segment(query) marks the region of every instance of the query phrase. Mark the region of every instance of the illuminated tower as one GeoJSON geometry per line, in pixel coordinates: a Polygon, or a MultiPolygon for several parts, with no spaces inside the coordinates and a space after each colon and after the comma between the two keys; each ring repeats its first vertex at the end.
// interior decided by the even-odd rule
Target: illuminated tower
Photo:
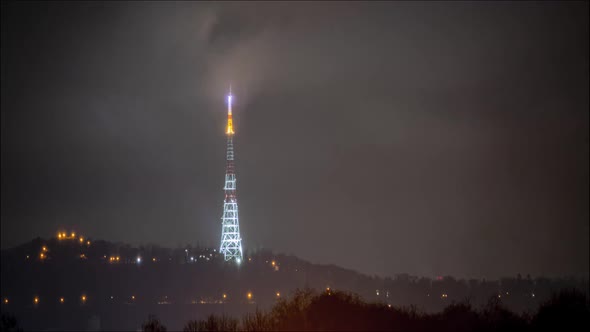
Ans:
{"type": "Polygon", "coordinates": [[[236,192],[236,177],[234,169],[234,161],[233,138],[234,132],[232,118],[232,103],[231,86],[228,98],[228,116],[226,132],[227,138],[226,172],[225,177],[225,184],[224,188],[225,194],[224,205],[222,219],[222,231],[221,238],[220,253],[224,255],[225,261],[234,260],[239,264],[242,260],[242,248],[239,227],[238,208],[236,192]]]}

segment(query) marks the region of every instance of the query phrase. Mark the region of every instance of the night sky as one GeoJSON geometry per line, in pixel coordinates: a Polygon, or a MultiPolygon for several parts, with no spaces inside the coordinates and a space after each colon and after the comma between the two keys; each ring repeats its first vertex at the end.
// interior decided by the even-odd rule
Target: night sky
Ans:
{"type": "Polygon", "coordinates": [[[155,243],[168,246],[191,244],[219,246],[224,179],[226,95],[230,82],[234,93],[235,142],[241,231],[245,249],[268,248],[318,263],[332,264],[382,276],[405,272],[425,276],[447,275],[494,278],[507,275],[589,276],[589,43],[588,2],[497,2],[253,3],[63,2],[45,3],[1,1],[1,231],[2,249],[39,237],[54,236],[58,230],[75,230],[89,237],[139,244],[155,243]]]}

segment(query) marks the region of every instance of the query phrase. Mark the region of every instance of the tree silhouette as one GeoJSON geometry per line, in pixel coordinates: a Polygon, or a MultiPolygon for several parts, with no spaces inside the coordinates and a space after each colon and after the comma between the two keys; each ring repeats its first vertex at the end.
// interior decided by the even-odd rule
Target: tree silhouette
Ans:
{"type": "Polygon", "coordinates": [[[145,332],[166,332],[167,330],[166,328],[154,314],[149,314],[148,316],[148,320],[142,324],[142,331],[145,332]]]}

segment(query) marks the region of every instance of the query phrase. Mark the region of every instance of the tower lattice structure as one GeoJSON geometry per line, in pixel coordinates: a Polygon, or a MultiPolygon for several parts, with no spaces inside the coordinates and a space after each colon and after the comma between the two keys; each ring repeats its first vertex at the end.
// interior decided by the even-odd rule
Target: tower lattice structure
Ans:
{"type": "Polygon", "coordinates": [[[234,161],[234,155],[233,138],[234,134],[232,115],[232,96],[230,87],[230,93],[228,97],[228,115],[226,131],[227,139],[226,169],[224,190],[225,195],[222,219],[222,227],[220,251],[224,256],[225,261],[235,260],[237,263],[241,263],[243,255],[239,227],[238,207],[236,191],[236,179],[234,161]]]}

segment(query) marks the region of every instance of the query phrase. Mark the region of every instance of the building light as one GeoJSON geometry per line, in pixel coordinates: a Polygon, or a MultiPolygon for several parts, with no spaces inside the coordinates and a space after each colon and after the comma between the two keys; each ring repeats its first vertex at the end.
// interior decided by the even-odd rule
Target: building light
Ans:
{"type": "Polygon", "coordinates": [[[80,243],[83,243],[84,242],[84,238],[82,237],[80,237],[79,240],[80,243]]]}
{"type": "Polygon", "coordinates": [[[62,297],[60,297],[59,301],[62,305],[65,301],[66,300],[62,297]]]}
{"type": "Polygon", "coordinates": [[[86,295],[82,295],[81,298],[82,303],[86,303],[87,298],[86,295]]]}
{"type": "Polygon", "coordinates": [[[154,256],[152,259],[153,262],[156,262],[156,258],[154,256]]]}
{"type": "Polygon", "coordinates": [[[274,267],[276,264],[277,263],[273,260],[271,263],[272,266],[274,267]]]}
{"type": "Polygon", "coordinates": [[[141,262],[141,257],[138,256],[136,259],[137,264],[140,264],[141,262]]]}
{"type": "Polygon", "coordinates": [[[61,239],[62,237],[61,233],[58,233],[58,239],[62,240],[61,239]]]}
{"type": "Polygon", "coordinates": [[[89,247],[90,243],[91,245],[91,241],[88,240],[86,243],[89,247]]]}
{"type": "Polygon", "coordinates": [[[46,257],[44,253],[40,253],[40,259],[42,260],[46,258],[46,257]]]}
{"type": "Polygon", "coordinates": [[[43,246],[42,249],[43,252],[47,252],[47,247],[45,246],[43,246]]]}
{"type": "Polygon", "coordinates": [[[39,303],[39,297],[37,296],[35,296],[33,300],[33,302],[35,305],[39,303]]]}
{"type": "Polygon", "coordinates": [[[3,304],[8,304],[9,302],[8,298],[5,298],[3,302],[5,303],[3,304]]]}
{"type": "Polygon", "coordinates": [[[247,293],[247,297],[249,300],[252,299],[252,294],[253,293],[249,292],[247,293]]]}
{"type": "Polygon", "coordinates": [[[227,294],[223,294],[223,299],[226,299],[227,298],[227,294]]]}
{"type": "Polygon", "coordinates": [[[132,300],[135,300],[135,296],[133,294],[131,297],[132,300]]]}
{"type": "Polygon", "coordinates": [[[276,292],[276,296],[277,298],[280,297],[280,292],[276,292]]]}
{"type": "Polygon", "coordinates": [[[76,235],[75,232],[72,232],[71,235],[72,238],[75,238],[76,235]]]}

